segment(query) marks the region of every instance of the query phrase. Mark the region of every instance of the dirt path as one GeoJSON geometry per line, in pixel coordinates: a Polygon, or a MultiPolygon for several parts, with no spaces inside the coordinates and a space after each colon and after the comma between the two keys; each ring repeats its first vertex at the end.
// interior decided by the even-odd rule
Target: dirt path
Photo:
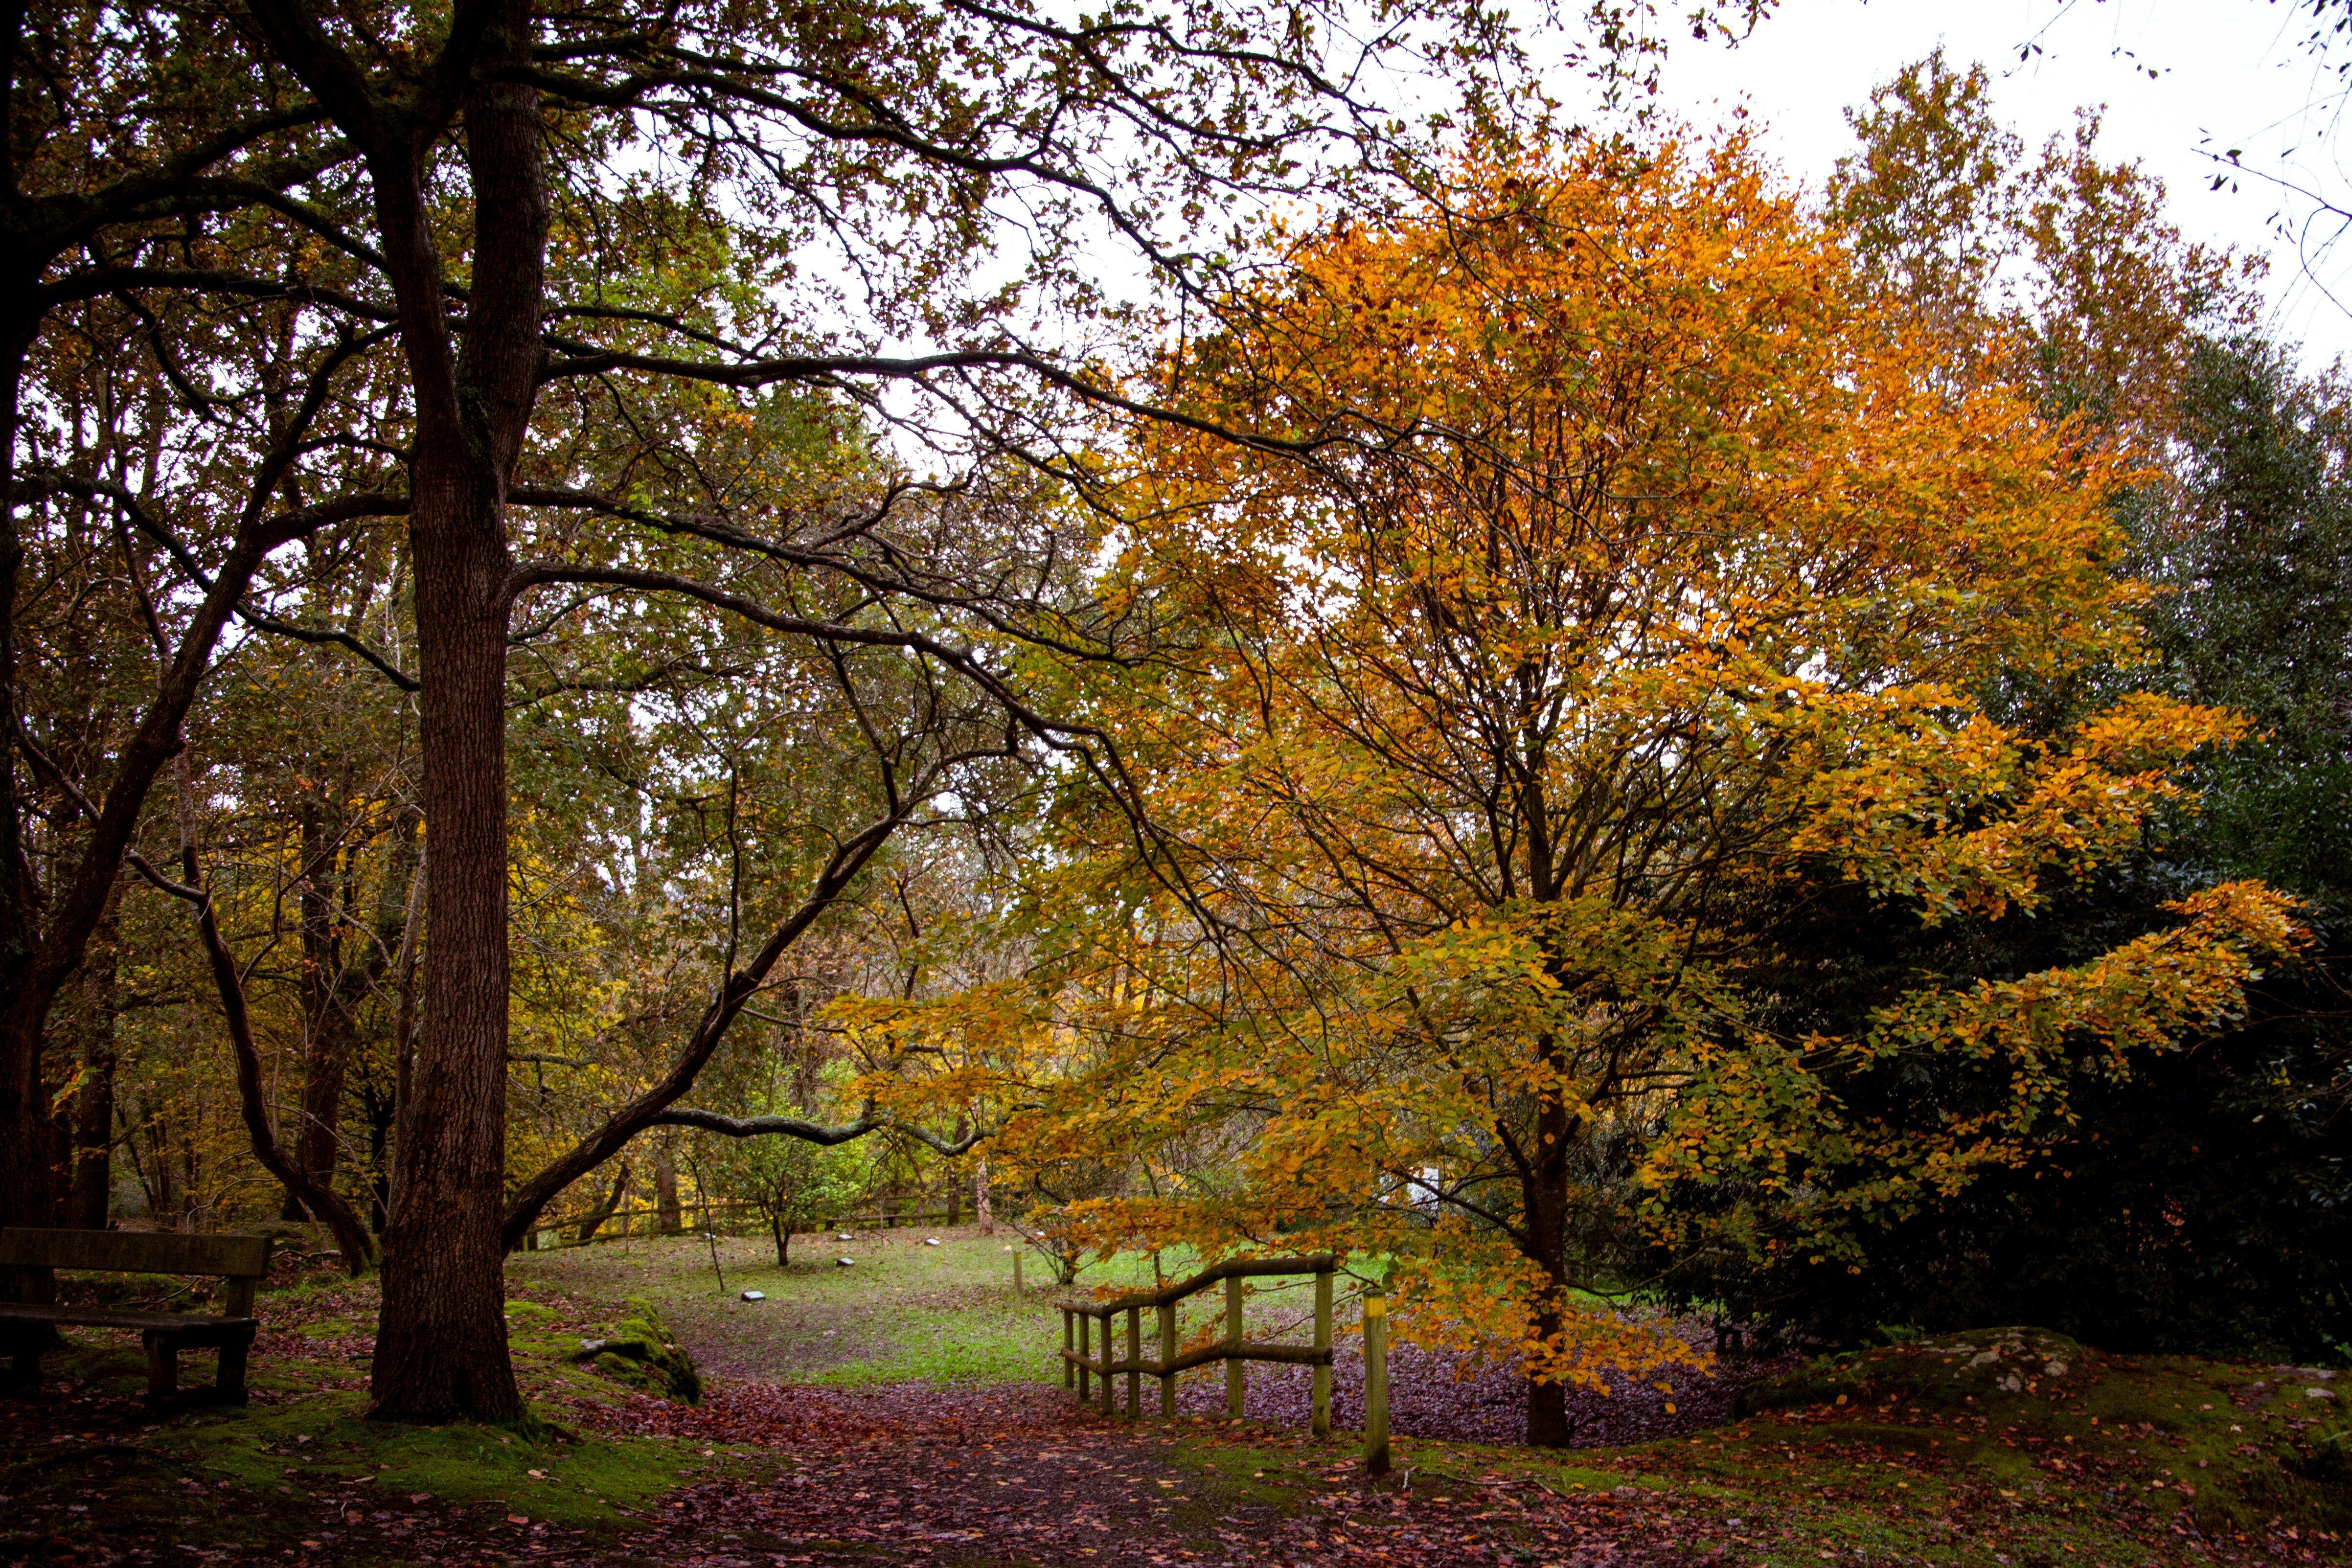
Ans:
{"type": "Polygon", "coordinates": [[[1133,1426],[1085,1415],[1055,1390],[824,1389],[766,1386],[727,1390],[698,1411],[642,1400],[623,1412],[580,1410],[582,1423],[764,1448],[784,1462],[772,1482],[722,1480],[687,1488],[668,1499],[661,1526],[662,1557],[724,1568],[767,1563],[1081,1564],[1145,1568],[1188,1563],[1254,1564],[1254,1568],[1411,1564],[1685,1564],[1730,1561],[1697,1521],[1679,1521],[1643,1495],[1570,1498],[1500,1476],[1477,1483],[1369,1488],[1350,1448],[1285,1432],[1194,1420],[1133,1426]]]}

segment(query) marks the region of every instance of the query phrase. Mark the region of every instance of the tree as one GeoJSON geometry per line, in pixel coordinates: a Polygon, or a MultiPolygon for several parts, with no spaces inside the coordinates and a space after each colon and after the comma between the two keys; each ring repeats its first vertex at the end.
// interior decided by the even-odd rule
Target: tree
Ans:
{"type": "MultiPolygon", "coordinates": [[[[1991,1321],[2043,1322],[2111,1348],[2314,1356],[2344,1337],[2342,1134],[2347,1044],[2342,1019],[2342,725],[2330,716],[2344,674],[2336,390],[2298,381],[2280,350],[2242,331],[2243,275],[2179,238],[2153,181],[2092,158],[2086,136],[2032,162],[1986,111],[1981,70],[1958,78],[1937,58],[1906,70],[1853,119],[1864,147],[1843,167],[1832,196],[1871,266],[1919,289],[1936,319],[1974,314],[1999,362],[2047,408],[2095,418],[2142,456],[2140,471],[2112,502],[2131,549],[2117,566],[2155,589],[2139,610],[2156,664],[2084,670],[2060,681],[2004,674],[1984,695],[1995,712],[2034,735],[2057,736],[2142,685],[2242,713],[2253,733],[2193,764],[2196,809],[2160,812],[2141,843],[2053,894],[2032,919],[1918,921],[1824,883],[1787,902],[1771,1023],[1784,1032],[1846,1034],[1920,975],[1975,976],[1998,984],[2085,958],[2164,924],[2166,903],[2209,882],[2252,875],[2304,899],[2314,950],[2252,980],[2242,1018],[2180,1051],[2117,1071],[2086,1040],[2068,1066],[2077,1122],[1939,1204],[1871,1225],[1848,1269],[1831,1273],[1793,1249],[1765,1257],[1705,1244],[1668,1256],[1622,1235],[1616,1266],[1629,1277],[1664,1278],[1665,1300],[1849,1343],[1891,1322],[1943,1330],[1991,1321]],[[1979,262],[1963,286],[1904,260],[1971,250],[1979,262]]],[[[1988,1096],[1964,1074],[1895,1059],[1855,1064],[1839,1085],[1844,1102],[1891,1124],[1923,1124],[1984,1108],[1988,1096]]],[[[1771,1211],[1771,1195],[1721,1186],[1675,1199],[1716,1221],[1771,1211]]]]}
{"type": "Polygon", "coordinates": [[[2126,1061],[2227,1020],[2258,967],[2299,940],[2287,901],[2251,882],[2185,890],[2158,922],[2068,962],[2001,980],[1911,974],[1843,1033],[1774,1027],[1788,898],[1814,878],[1926,923],[2023,917],[2124,852],[2183,790],[2181,763],[2243,729],[2224,712],[2141,691],[2049,736],[2003,722],[1982,695],[2000,675],[2049,677],[2142,660],[2106,453],[1997,385],[1951,382],[1937,340],[1731,141],[1591,148],[1476,170],[1478,195],[1384,229],[1338,222],[1298,239],[1293,268],[1262,286],[1249,329],[1184,345],[1181,381],[1203,423],[1361,432],[1350,463],[1315,473],[1174,431],[1139,434],[1120,576],[1190,640],[1167,666],[1092,673],[1090,716],[1116,740],[1159,831],[1144,837],[1066,801],[1067,862],[1035,895],[1055,956],[1032,994],[1055,1027],[1087,1032],[1104,1065],[1050,1095],[1034,1141],[1130,1151],[1222,1134],[1232,1164],[1179,1190],[1093,1206],[1097,1236],[1390,1253],[1414,1333],[1507,1348],[1529,1373],[1528,1440],[1566,1442],[1565,1383],[1649,1375],[1687,1353],[1580,1300],[1626,1282],[1591,1270],[1579,1242],[1621,1226],[1681,1224],[1667,1195],[1739,1183],[1773,1196],[1707,1243],[1846,1262],[1873,1216],[1927,1208],[2068,1124],[2070,1052],[2126,1061]],[[1865,1062],[1928,1064],[1969,1078],[1977,1100],[1948,1122],[1880,1121],[1841,1097],[1842,1074],[1865,1062]]]}
{"type": "Polygon", "coordinates": [[[1848,229],[1856,257],[1885,286],[1902,296],[1943,346],[1944,373],[1967,385],[1991,379],[2032,391],[2049,415],[2080,413],[2138,444],[2142,456],[2159,457],[2187,362],[2204,336],[2248,327],[2259,308],[2260,261],[2187,240],[2165,213],[2165,187],[2133,162],[2106,163],[2098,156],[2099,112],[2083,109],[2072,138],[2052,137],[2034,158],[1992,112],[1986,68],[1954,69],[1939,48],[1874,88],[1846,117],[1860,146],[1839,162],[1824,192],[1827,214],[1848,229]]]}
{"type": "MultiPolygon", "coordinates": [[[[872,1193],[874,1174],[872,1156],[862,1143],[824,1146],[799,1138],[753,1137],[726,1140],[701,1164],[716,1193],[751,1203],[767,1223],[774,1243],[778,1268],[788,1267],[791,1237],[854,1209],[872,1193]]],[[[807,1113],[797,1104],[771,1101],[753,1107],[753,1114],[801,1117],[807,1113]]]]}

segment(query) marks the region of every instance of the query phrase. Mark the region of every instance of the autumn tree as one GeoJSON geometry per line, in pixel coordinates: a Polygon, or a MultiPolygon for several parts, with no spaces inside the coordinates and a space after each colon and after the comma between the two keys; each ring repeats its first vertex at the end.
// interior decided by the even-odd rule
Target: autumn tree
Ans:
{"type": "MultiPolygon", "coordinates": [[[[417,683],[426,920],[417,1050],[394,1159],[375,1409],[384,1417],[511,1416],[518,1408],[499,1314],[500,1255],[549,1200],[675,1106],[782,955],[972,755],[959,701],[924,710],[919,759],[879,730],[865,754],[890,776],[881,815],[832,825],[834,852],[793,897],[772,889],[763,933],[727,950],[710,995],[661,1075],[504,1201],[509,998],[509,640],[605,594],[676,595],[828,651],[906,658],[996,708],[992,747],[1082,747],[1085,739],[1023,702],[1001,667],[1006,640],[1116,655],[1120,622],[1072,592],[1074,557],[1048,509],[1001,503],[991,474],[1087,476],[1089,411],[1133,408],[1137,390],[1096,374],[1106,350],[1137,324],[1089,252],[1108,240],[1181,310],[1214,309],[1226,235],[1255,207],[1307,195],[1374,208],[1419,166],[1417,143],[1365,89],[1389,69],[1448,72],[1451,123],[1485,128],[1517,106],[1517,47],[1503,18],[1467,0],[1396,5],[1361,39],[1353,12],[1204,5],[1072,22],[954,3],[769,14],[710,5],[646,18],[626,7],[540,8],[520,0],[319,13],[270,0],[219,15],[172,13],[131,38],[209,94],[268,96],[274,112],[204,133],[138,215],[184,221],[209,246],[223,206],[266,211],[299,254],[286,267],[144,265],[101,271],[110,294],[283,300],[340,311],[358,350],[396,364],[399,384],[366,448],[401,467],[416,664],[384,675],[417,683]],[[897,422],[938,459],[865,508],[718,483],[700,444],[758,428],[768,388],[824,385],[897,422]],[[194,190],[229,154],[291,127],[296,145],[246,178],[194,190]]],[[[92,841],[72,907],[110,883],[205,661],[198,650],[168,686],[175,706],[122,750],[127,796],[92,841]]],[[[1649,8],[1607,8],[1596,58],[1642,60],[1649,8]]],[[[12,1022],[12,1106],[37,1098],[20,1065],[54,993],[20,1004],[12,1022]]],[[[88,939],[79,913],[38,975],[61,985],[88,939]]],[[[224,607],[194,624],[205,651],[242,586],[226,571],[209,577],[224,607]]],[[[106,110],[134,139],[161,101],[135,95],[106,110]]],[[[258,561],[283,541],[267,534],[238,547],[258,561]]]]}
{"type": "Polygon", "coordinates": [[[1475,171],[1475,195],[1389,227],[1335,222],[1297,238],[1292,266],[1254,297],[1250,328],[1187,343],[1166,370],[1206,423],[1346,433],[1345,455],[1311,468],[1167,430],[1139,433],[1118,580],[1182,627],[1183,657],[1084,682],[1151,813],[1140,836],[1078,791],[1063,808],[1063,862],[1034,896],[1054,952],[1033,992],[1037,1027],[1088,1034],[1101,1057],[1026,1128],[1034,1147],[1152,1149],[1222,1129],[1232,1156],[1175,1189],[1094,1205],[1097,1236],[1385,1254],[1414,1333],[1513,1354],[1528,1372],[1528,1440],[1566,1442],[1565,1385],[1657,1371],[1685,1353],[1576,1293],[1619,1285],[1582,1243],[1618,1226],[1677,1226],[1672,1194],[1738,1183],[1772,1198],[1713,1226],[1710,1244],[1845,1261],[1869,1216],[1931,1205],[2067,1124],[2071,1049],[2124,1062],[2230,1017],[2255,967],[2298,940],[2287,904],[2254,883],[2184,889],[2161,924],[2103,949],[2011,978],[1913,974],[1843,1033],[1773,1028],[1780,925],[1817,878],[1920,921],[2021,919],[2129,845],[2182,790],[2180,764],[2244,727],[2222,710],[2139,692],[2049,736],[2005,723],[1983,695],[1994,679],[2142,661],[2106,454],[1997,382],[1954,382],[1937,335],[1734,141],[1570,151],[1475,171]],[[1858,1061],[1953,1063],[1985,1092],[1948,1121],[1881,1120],[1840,1098],[1841,1072],[1858,1061]]]}
{"type": "Polygon", "coordinates": [[[1824,192],[1826,214],[1847,228],[1858,264],[1908,302],[1916,318],[1943,343],[1944,373],[1968,384],[1992,379],[2030,392],[2051,416],[2077,412],[2138,442],[2140,456],[2155,457],[2173,428],[2170,413],[2184,374],[2200,340],[2248,326],[2259,306],[2260,261],[2185,237],[2168,214],[2164,184],[2133,161],[2108,162],[2099,151],[2100,112],[2081,110],[2073,132],[2032,150],[1995,115],[1984,66],[1955,67],[1939,48],[1879,84],[1845,116],[1859,145],[1837,163],[1824,192]]]}

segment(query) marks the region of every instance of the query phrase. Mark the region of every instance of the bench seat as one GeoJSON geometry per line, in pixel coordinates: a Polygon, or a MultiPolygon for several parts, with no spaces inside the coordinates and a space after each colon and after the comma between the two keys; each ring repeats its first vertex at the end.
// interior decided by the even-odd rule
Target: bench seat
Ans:
{"type": "Polygon", "coordinates": [[[247,1361],[258,1325],[250,1313],[255,1286],[267,1272],[268,1241],[260,1238],[10,1228],[0,1230],[0,1283],[11,1284],[20,1300],[0,1301],[0,1347],[12,1353],[18,1377],[37,1383],[39,1356],[52,1343],[58,1326],[108,1328],[140,1333],[146,1352],[150,1399],[163,1399],[177,1391],[177,1353],[184,1348],[215,1347],[219,1354],[214,1396],[243,1405],[247,1361]],[[209,1275],[224,1279],[228,1310],[220,1316],[59,1304],[56,1301],[55,1271],[58,1270],[209,1275]]]}
{"type": "Polygon", "coordinates": [[[243,1334],[249,1339],[257,1328],[257,1321],[249,1317],[229,1318],[203,1317],[182,1313],[71,1306],[0,1302],[0,1322],[114,1328],[136,1332],[159,1332],[181,1333],[223,1333],[243,1334]]]}

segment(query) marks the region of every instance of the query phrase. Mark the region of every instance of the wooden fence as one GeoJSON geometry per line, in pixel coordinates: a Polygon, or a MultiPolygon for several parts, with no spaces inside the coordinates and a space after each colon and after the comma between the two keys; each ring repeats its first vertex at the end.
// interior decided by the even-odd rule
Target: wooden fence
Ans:
{"type": "MultiPolygon", "coordinates": [[[[1064,1382],[1081,1405],[1097,1403],[1104,1416],[1114,1415],[1114,1379],[1123,1374],[1127,1380],[1126,1417],[1139,1418],[1141,1412],[1140,1379],[1147,1375],[1159,1379],[1159,1416],[1168,1419],[1176,1414],[1175,1377],[1187,1369],[1222,1361],[1225,1367],[1227,1416],[1240,1419],[1245,1405],[1245,1362],[1306,1364],[1312,1369],[1310,1431],[1319,1437],[1330,1432],[1334,1254],[1301,1258],[1228,1260],[1161,1290],[1099,1302],[1062,1301],[1064,1382]],[[1314,1343],[1305,1346],[1249,1341],[1244,1334],[1242,1281],[1250,1277],[1314,1276],[1314,1343]],[[1222,1281],[1225,1289],[1225,1323],[1222,1339],[1179,1353],[1177,1303],[1222,1281]],[[1141,1312],[1148,1307],[1157,1312],[1158,1359],[1147,1361],[1142,1354],[1141,1312]],[[1115,1319],[1126,1315],[1126,1356],[1115,1354],[1115,1319]]],[[[1386,1474],[1388,1466],[1385,1295],[1375,1288],[1365,1294],[1366,1373],[1365,1453],[1370,1474],[1386,1474]]]]}
{"type": "MultiPolygon", "coordinates": [[[[708,1203],[690,1202],[681,1206],[679,1235],[715,1229],[724,1234],[761,1233],[767,1224],[754,1205],[732,1199],[708,1203]]],[[[959,1209],[943,1203],[894,1211],[887,1208],[827,1218],[816,1231],[795,1231],[795,1235],[828,1233],[844,1228],[887,1229],[900,1226],[919,1227],[928,1222],[949,1224],[958,1217],[959,1209]]],[[[630,1198],[605,1218],[588,1239],[660,1235],[659,1206],[630,1198]]],[[[584,1216],[578,1216],[534,1232],[529,1245],[535,1250],[581,1243],[571,1235],[584,1216]]]]}

